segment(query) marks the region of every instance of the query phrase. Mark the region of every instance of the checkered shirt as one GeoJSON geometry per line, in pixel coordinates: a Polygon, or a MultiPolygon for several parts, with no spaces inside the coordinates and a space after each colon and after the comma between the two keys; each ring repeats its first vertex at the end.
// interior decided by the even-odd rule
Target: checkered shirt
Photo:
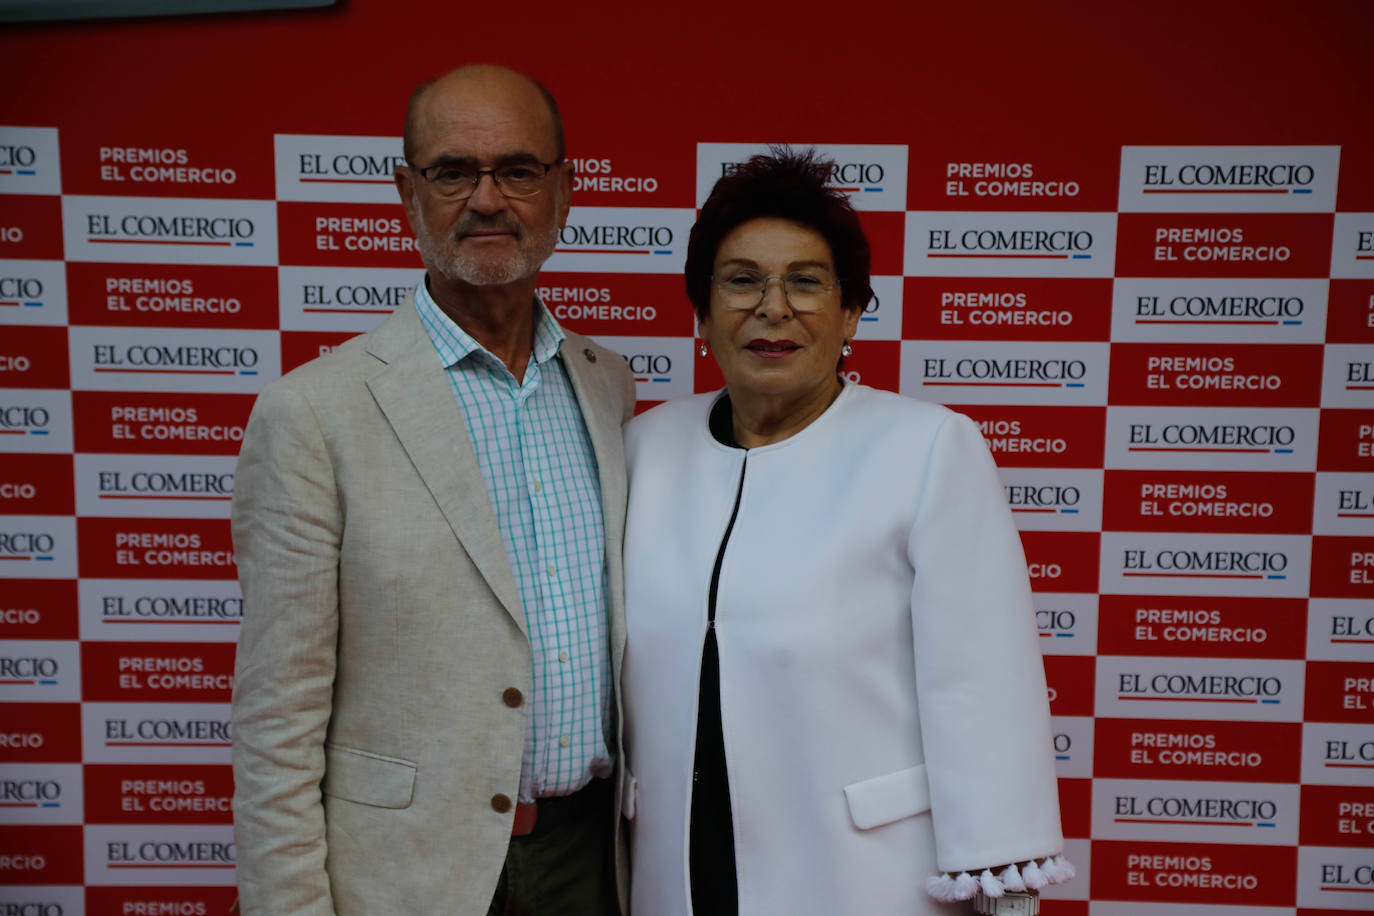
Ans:
{"type": "Polygon", "coordinates": [[[465,422],[518,588],[529,636],[533,666],[519,793],[520,800],[568,794],[611,772],[612,758],[604,735],[611,696],[606,591],[605,538],[597,460],[575,395],[559,353],[566,334],[540,302],[531,359],[522,382],[436,305],[422,280],[415,292],[417,310],[444,367],[465,422]]]}

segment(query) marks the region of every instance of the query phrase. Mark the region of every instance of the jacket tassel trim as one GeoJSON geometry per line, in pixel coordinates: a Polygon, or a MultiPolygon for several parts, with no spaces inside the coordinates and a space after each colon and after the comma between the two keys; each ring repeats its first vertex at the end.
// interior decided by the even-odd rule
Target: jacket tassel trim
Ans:
{"type": "Polygon", "coordinates": [[[986,896],[992,898],[1002,897],[1006,892],[1021,892],[1064,883],[1076,877],[1076,869],[1062,854],[1037,860],[1033,859],[1023,863],[1012,863],[996,874],[990,869],[984,869],[977,878],[966,871],[953,875],[945,873],[927,878],[926,891],[939,902],[953,902],[971,899],[980,891],[986,896]]]}

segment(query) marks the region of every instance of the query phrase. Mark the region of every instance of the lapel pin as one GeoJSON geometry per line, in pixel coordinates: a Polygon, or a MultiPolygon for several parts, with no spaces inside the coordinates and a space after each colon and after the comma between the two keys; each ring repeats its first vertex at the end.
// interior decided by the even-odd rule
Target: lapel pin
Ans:
{"type": "Polygon", "coordinates": [[[592,363],[595,363],[597,359],[595,353],[589,348],[585,348],[583,352],[587,360],[592,363]]]}

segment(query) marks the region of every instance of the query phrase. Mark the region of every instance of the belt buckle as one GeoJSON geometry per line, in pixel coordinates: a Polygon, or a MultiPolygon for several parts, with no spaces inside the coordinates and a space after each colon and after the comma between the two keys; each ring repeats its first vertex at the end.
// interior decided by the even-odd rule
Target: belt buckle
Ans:
{"type": "Polygon", "coordinates": [[[536,824],[538,807],[536,802],[519,802],[516,806],[511,831],[511,836],[516,837],[525,836],[532,833],[536,824]]]}

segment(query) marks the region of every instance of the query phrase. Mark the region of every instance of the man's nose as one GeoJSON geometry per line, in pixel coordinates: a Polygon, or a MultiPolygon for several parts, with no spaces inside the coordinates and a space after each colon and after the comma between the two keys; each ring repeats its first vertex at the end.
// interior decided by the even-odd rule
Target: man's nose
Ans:
{"type": "Polygon", "coordinates": [[[493,175],[487,171],[479,174],[476,186],[467,201],[468,208],[485,213],[497,212],[506,208],[507,199],[500,190],[493,175]]]}

